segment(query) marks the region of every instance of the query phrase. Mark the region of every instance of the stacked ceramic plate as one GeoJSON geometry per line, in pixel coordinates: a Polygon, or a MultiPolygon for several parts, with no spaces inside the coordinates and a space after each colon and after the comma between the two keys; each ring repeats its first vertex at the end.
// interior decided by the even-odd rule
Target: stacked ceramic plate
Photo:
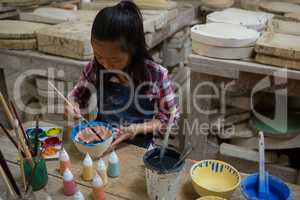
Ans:
{"type": "Polygon", "coordinates": [[[273,15],[271,14],[266,13],[262,12],[251,11],[235,8],[229,8],[222,11],[216,12],[210,13],[212,14],[207,15],[207,23],[227,23],[245,26],[245,27],[256,30],[260,32],[264,30],[267,26],[268,21],[272,20],[273,15]]]}
{"type": "Polygon", "coordinates": [[[217,58],[228,59],[243,59],[251,57],[252,55],[255,44],[260,35],[260,33],[254,30],[244,27],[240,25],[221,23],[208,23],[210,24],[196,25],[191,29],[192,44],[192,48],[194,52],[200,55],[217,58]]]}

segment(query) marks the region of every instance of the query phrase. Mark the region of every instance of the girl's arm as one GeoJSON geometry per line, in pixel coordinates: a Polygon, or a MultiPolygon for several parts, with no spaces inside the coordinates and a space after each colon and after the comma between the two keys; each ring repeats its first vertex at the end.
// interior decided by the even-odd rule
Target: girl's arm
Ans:
{"type": "Polygon", "coordinates": [[[90,86],[93,86],[92,82],[94,81],[93,72],[93,67],[91,63],[88,63],[83,69],[79,79],[73,88],[68,95],[68,99],[72,102],[73,106],[67,105],[66,103],[64,113],[66,117],[70,117],[74,119],[78,119],[80,116],[80,108],[84,108],[87,104],[88,101],[90,97],[90,86]]]}
{"type": "Polygon", "coordinates": [[[92,62],[90,62],[83,69],[79,79],[71,91],[68,95],[68,99],[71,101],[76,102],[81,107],[87,106],[86,105],[91,95],[91,91],[94,89],[95,75],[93,68],[92,62]]]}

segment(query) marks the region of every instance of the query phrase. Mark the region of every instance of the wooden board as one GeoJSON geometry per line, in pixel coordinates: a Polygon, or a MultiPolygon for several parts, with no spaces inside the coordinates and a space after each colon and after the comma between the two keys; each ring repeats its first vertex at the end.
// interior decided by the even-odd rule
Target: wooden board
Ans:
{"type": "Polygon", "coordinates": [[[0,48],[3,49],[14,49],[19,50],[32,49],[36,49],[37,47],[37,43],[36,39],[0,39],[0,48]]]}
{"type": "Polygon", "coordinates": [[[284,15],[286,16],[284,17],[290,18],[296,21],[300,22],[300,13],[288,13],[284,15]]]}
{"type": "Polygon", "coordinates": [[[0,18],[1,20],[4,19],[17,18],[19,15],[18,11],[13,11],[11,12],[6,12],[0,13],[0,18]]]}
{"type": "Polygon", "coordinates": [[[268,31],[271,32],[281,33],[285,34],[294,35],[300,36],[300,22],[293,21],[289,20],[279,19],[274,19],[269,23],[268,27],[268,31]]]}
{"type": "Polygon", "coordinates": [[[99,11],[91,10],[79,10],[75,11],[72,12],[74,12],[74,16],[75,14],[79,20],[84,21],[88,21],[93,22],[98,12],[99,11]]]}
{"type": "Polygon", "coordinates": [[[115,5],[119,2],[117,1],[94,1],[92,2],[82,2],[80,5],[80,9],[85,10],[101,10],[106,7],[110,7],[115,5]]]}
{"type": "Polygon", "coordinates": [[[202,0],[202,6],[213,9],[223,9],[231,7],[234,3],[234,0],[202,0]]]}
{"type": "Polygon", "coordinates": [[[277,14],[294,13],[299,13],[300,11],[300,5],[295,4],[291,3],[283,2],[278,2],[280,1],[274,2],[270,1],[270,2],[265,1],[260,4],[260,9],[265,10],[265,11],[277,14]]]}
{"type": "Polygon", "coordinates": [[[169,22],[175,19],[178,15],[179,10],[176,8],[177,9],[165,10],[141,10],[142,15],[157,15],[155,16],[163,14],[164,18],[166,18],[167,22],[169,22]]]}
{"type": "Polygon", "coordinates": [[[71,21],[73,22],[68,22],[56,25],[37,31],[38,49],[43,52],[61,56],[63,56],[83,60],[87,60],[91,58],[93,54],[92,48],[90,42],[92,22],[88,22],[82,21],[75,22],[71,21]]]}
{"type": "Polygon", "coordinates": [[[291,69],[300,70],[300,60],[296,60],[281,58],[278,57],[261,54],[257,54],[255,57],[256,62],[269,65],[273,65],[279,67],[291,69]]]}
{"type": "Polygon", "coordinates": [[[208,15],[207,16],[207,23],[215,22],[218,23],[227,23],[241,25],[254,30],[261,31],[266,27],[267,23],[272,17],[272,15],[263,12],[251,11],[235,8],[229,8],[219,12],[214,12],[208,15]]]}
{"type": "Polygon", "coordinates": [[[35,38],[35,31],[37,31],[37,30],[49,27],[48,25],[37,23],[28,22],[12,20],[1,20],[0,23],[0,39],[22,39],[35,38]]]}
{"type": "Polygon", "coordinates": [[[15,17],[17,17],[19,14],[16,9],[17,8],[9,7],[1,7],[0,5],[0,19],[5,19],[15,17]]]}
{"type": "Polygon", "coordinates": [[[165,10],[169,10],[177,8],[177,2],[173,1],[163,0],[134,0],[134,1],[138,6],[141,9],[152,10],[150,9],[165,10]]]}
{"type": "Polygon", "coordinates": [[[73,13],[75,12],[67,10],[63,9],[55,8],[48,7],[50,8],[44,7],[46,8],[39,8],[35,10],[32,12],[24,12],[20,14],[20,19],[24,21],[38,22],[42,23],[51,24],[55,24],[62,23],[68,21],[74,20],[78,20],[78,17],[73,13]]]}
{"type": "Polygon", "coordinates": [[[256,44],[255,51],[260,54],[263,54],[273,56],[290,59],[300,59],[300,36],[296,36],[292,35],[284,34],[279,33],[265,32],[258,40],[256,44]]]}
{"type": "Polygon", "coordinates": [[[154,20],[155,30],[159,30],[168,25],[168,12],[166,11],[158,11],[148,10],[146,11],[142,11],[142,15],[147,19],[148,18],[152,18],[154,20]]]}

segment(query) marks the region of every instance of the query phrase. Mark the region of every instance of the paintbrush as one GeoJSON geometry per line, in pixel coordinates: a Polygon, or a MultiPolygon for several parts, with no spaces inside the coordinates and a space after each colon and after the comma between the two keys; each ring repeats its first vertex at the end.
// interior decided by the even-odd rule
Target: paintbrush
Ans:
{"type": "Polygon", "coordinates": [[[5,173],[9,181],[17,195],[20,196],[21,194],[19,189],[13,176],[12,175],[10,170],[6,162],[1,150],[0,151],[0,162],[1,166],[5,173]]]}
{"type": "MultiPolygon", "coordinates": [[[[76,112],[74,105],[56,88],[49,80],[48,83],[57,93],[65,102],[73,108],[75,112],[76,112]]],[[[94,128],[90,126],[89,121],[83,117],[80,113],[76,113],[79,114],[80,115],[80,119],[85,122],[95,135],[102,141],[103,141],[102,137],[100,136],[94,128]]]]}
{"type": "MultiPolygon", "coordinates": [[[[12,137],[8,130],[4,127],[2,123],[0,123],[0,126],[6,135],[18,150],[18,145],[14,138],[12,137]]],[[[24,157],[25,155],[23,151],[22,150],[21,153],[24,157]]]]}
{"type": "Polygon", "coordinates": [[[6,185],[8,190],[10,194],[15,200],[16,197],[17,199],[16,194],[11,185],[10,184],[9,180],[4,171],[1,165],[0,166],[0,174],[4,181],[5,185],[6,185]]]}
{"type": "Polygon", "coordinates": [[[14,114],[18,122],[18,125],[20,128],[26,143],[29,148],[30,150],[31,148],[31,147],[28,135],[26,133],[22,125],[18,112],[17,112],[13,102],[11,100],[10,102],[11,106],[14,114]]]}
{"type": "Polygon", "coordinates": [[[169,139],[170,131],[171,133],[172,124],[174,120],[177,110],[176,108],[173,108],[170,113],[170,119],[168,123],[166,132],[164,136],[165,137],[163,143],[162,148],[161,146],[160,156],[160,160],[162,160],[164,156],[166,148],[167,148],[169,139]]]}
{"type": "Polygon", "coordinates": [[[0,101],[4,109],[6,116],[10,123],[12,128],[13,128],[15,124],[14,122],[14,118],[11,112],[11,110],[10,110],[8,105],[4,98],[4,97],[0,91],[0,101]]]}
{"type": "Polygon", "coordinates": [[[24,158],[21,153],[21,146],[19,141],[18,144],[18,154],[20,161],[19,166],[21,175],[24,188],[25,192],[27,190],[26,177],[25,178],[24,165],[24,158]]]}
{"type": "Polygon", "coordinates": [[[32,156],[29,150],[27,145],[25,144],[24,139],[22,136],[22,134],[19,134],[19,127],[18,123],[19,124],[17,120],[16,119],[16,124],[14,125],[15,129],[16,136],[18,139],[18,141],[20,145],[23,149],[25,153],[25,156],[28,160],[31,166],[33,166],[32,156]]]}
{"type": "Polygon", "coordinates": [[[34,156],[37,156],[38,152],[38,145],[39,131],[38,132],[39,126],[39,120],[37,117],[36,124],[36,128],[33,130],[34,134],[34,149],[33,153],[34,151],[34,156]]]}

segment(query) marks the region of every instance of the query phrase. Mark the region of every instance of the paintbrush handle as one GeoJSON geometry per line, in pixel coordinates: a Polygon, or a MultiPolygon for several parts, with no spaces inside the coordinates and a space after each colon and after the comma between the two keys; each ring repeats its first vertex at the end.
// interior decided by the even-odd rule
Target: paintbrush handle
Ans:
{"type": "Polygon", "coordinates": [[[33,165],[32,156],[29,150],[27,145],[25,144],[24,139],[22,136],[22,134],[19,134],[18,129],[19,125],[18,127],[18,121],[16,121],[16,126],[15,126],[16,128],[15,129],[16,135],[18,139],[18,141],[23,149],[25,153],[26,158],[29,159],[30,164],[33,165]]]}
{"type": "Polygon", "coordinates": [[[9,180],[4,171],[1,165],[0,167],[0,174],[4,181],[6,186],[7,186],[7,188],[10,194],[13,198],[16,198],[16,194],[11,185],[10,184],[9,180]]]}
{"type": "Polygon", "coordinates": [[[9,178],[10,183],[12,186],[17,195],[19,195],[20,197],[21,194],[19,189],[15,181],[14,177],[13,177],[9,168],[6,162],[1,150],[0,151],[0,163],[2,168],[7,176],[8,180],[9,178]]]}
{"type": "Polygon", "coordinates": [[[18,153],[20,161],[19,165],[20,169],[20,173],[21,175],[24,188],[25,192],[27,190],[27,186],[25,174],[24,169],[24,159],[21,153],[21,146],[19,142],[18,143],[18,153]]]}
{"type": "Polygon", "coordinates": [[[15,125],[14,121],[14,118],[9,108],[7,103],[4,98],[4,97],[0,91],[0,101],[4,109],[6,115],[13,129],[15,125]]]}
{"type": "MultiPolygon", "coordinates": [[[[76,113],[75,107],[60,91],[49,81],[48,82],[48,83],[57,93],[63,100],[73,108],[76,113]]],[[[86,122],[88,126],[96,135],[101,141],[103,141],[102,137],[99,135],[93,127],[90,127],[88,120],[87,120],[79,113],[76,114],[79,114],[82,121],[86,122]]]]}
{"type": "MultiPolygon", "coordinates": [[[[0,127],[1,127],[3,131],[14,145],[18,150],[18,144],[17,143],[6,128],[3,126],[4,125],[0,123],[0,127]]],[[[21,150],[22,157],[23,156],[25,156],[24,152],[21,150]]]]}
{"type": "Polygon", "coordinates": [[[164,156],[165,152],[165,150],[167,147],[169,139],[169,137],[171,130],[173,121],[174,121],[177,110],[178,109],[174,108],[173,109],[171,112],[170,116],[170,120],[169,120],[166,132],[162,147],[160,153],[160,158],[161,160],[164,156]]]}
{"type": "Polygon", "coordinates": [[[74,105],[60,92],[49,80],[48,83],[57,93],[64,101],[72,107],[74,108],[74,105]]]}
{"type": "Polygon", "coordinates": [[[11,106],[15,116],[17,120],[18,124],[16,124],[16,127],[19,127],[21,130],[23,136],[25,140],[27,145],[28,145],[29,148],[31,148],[29,138],[25,132],[24,128],[23,127],[18,113],[15,106],[14,105],[14,104],[11,100],[10,104],[11,102],[11,106]]]}

